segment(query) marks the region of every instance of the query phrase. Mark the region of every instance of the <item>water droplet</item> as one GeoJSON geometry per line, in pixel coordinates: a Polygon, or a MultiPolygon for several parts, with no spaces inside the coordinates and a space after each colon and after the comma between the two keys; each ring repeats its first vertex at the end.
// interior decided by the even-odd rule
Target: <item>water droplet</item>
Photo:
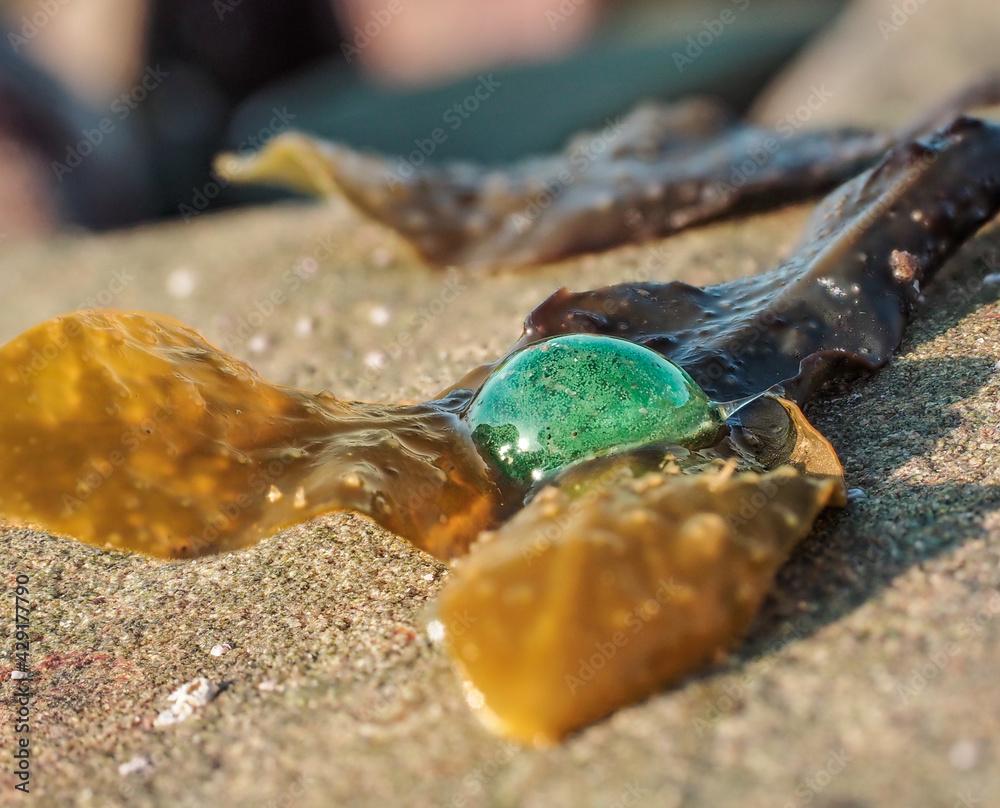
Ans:
{"type": "Polygon", "coordinates": [[[427,634],[430,640],[435,643],[439,643],[443,641],[445,637],[445,627],[441,621],[436,619],[429,622],[427,626],[427,634]]]}
{"type": "Polygon", "coordinates": [[[168,295],[176,299],[185,299],[190,297],[197,286],[197,276],[193,271],[185,267],[173,270],[167,277],[166,282],[166,290],[168,295]]]}
{"type": "Polygon", "coordinates": [[[384,306],[379,305],[372,308],[369,313],[369,318],[372,324],[379,326],[384,326],[391,320],[391,312],[384,306]]]}
{"type": "Polygon", "coordinates": [[[301,316],[296,321],[294,328],[295,334],[300,337],[306,337],[312,334],[314,330],[315,322],[313,318],[308,316],[301,316]]]}
{"type": "Polygon", "coordinates": [[[304,487],[300,486],[295,491],[293,502],[293,507],[296,509],[301,509],[306,507],[307,501],[304,487]]]}
{"type": "Polygon", "coordinates": [[[371,351],[364,356],[364,364],[368,367],[374,369],[380,369],[385,366],[386,356],[382,351],[371,351]]]}

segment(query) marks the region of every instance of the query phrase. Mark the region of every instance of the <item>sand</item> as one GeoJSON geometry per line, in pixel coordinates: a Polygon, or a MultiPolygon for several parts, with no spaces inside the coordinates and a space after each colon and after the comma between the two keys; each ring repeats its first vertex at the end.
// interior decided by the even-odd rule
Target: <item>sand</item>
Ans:
{"type": "MultiPolygon", "coordinates": [[[[487,734],[469,712],[446,659],[423,632],[430,605],[448,569],[358,515],[325,516],[237,554],[170,564],[101,550],[24,529],[2,530],[5,586],[20,572],[30,577],[32,661],[35,671],[33,795],[40,805],[129,805],[784,806],[988,806],[1000,795],[1000,469],[1000,330],[997,304],[1000,232],[994,228],[967,246],[932,289],[896,360],[887,370],[813,406],[809,413],[840,450],[852,487],[864,489],[846,511],[830,512],[781,574],[779,586],[745,644],[722,666],[622,711],[551,750],[520,749],[487,734]],[[222,690],[185,722],[153,726],[171,691],[201,675],[222,690]]],[[[702,283],[760,270],[791,250],[809,206],[697,230],[654,244],[507,275],[456,275],[422,268],[385,232],[340,207],[285,205],[101,236],[8,247],[2,262],[9,293],[0,338],[88,301],[175,314],[250,361],[271,379],[356,397],[396,400],[429,395],[477,362],[494,357],[518,335],[520,317],[560,284],[578,288],[639,276],[702,283]],[[317,261],[312,281],[291,294],[283,273],[301,259],[317,261]]],[[[3,721],[0,748],[11,749],[12,725],[3,721]]],[[[3,800],[11,796],[5,765],[3,800]]]]}
{"type": "MultiPolygon", "coordinates": [[[[854,494],[847,510],[827,513],[787,566],[746,643],[719,667],[625,709],[548,751],[516,747],[486,733],[471,715],[444,655],[426,639],[424,625],[448,569],[360,516],[331,515],[283,533],[238,554],[170,564],[101,550],[29,530],[0,527],[8,645],[12,642],[14,576],[29,575],[33,679],[33,803],[64,806],[593,806],[614,808],[756,806],[987,808],[1000,805],[1000,336],[1000,229],[994,226],[964,248],[932,288],[896,359],[885,371],[813,404],[808,414],[840,450],[854,494]],[[220,691],[179,724],[157,721],[172,692],[199,676],[220,691]]],[[[343,208],[295,205],[212,216],[107,236],[69,236],[43,244],[4,244],[0,260],[0,341],[55,313],[93,304],[172,313],[247,360],[270,379],[353,397],[394,401],[430,395],[481,361],[494,358],[517,337],[522,315],[560,284],[580,289],[625,279],[680,279],[699,285],[764,269],[793,249],[809,205],[693,231],[650,245],[499,276],[447,273],[420,267],[397,240],[343,208]],[[295,292],[286,274],[303,262],[316,270],[295,292]]],[[[894,88],[952,87],[991,61],[996,49],[934,47],[932,40],[981,29],[983,2],[957,15],[924,6],[878,48],[858,48],[858,40],[893,4],[873,1],[812,50],[758,112],[769,120],[807,99],[818,73],[864,50],[876,66],[853,78],[809,120],[899,122],[926,103],[920,92],[894,95],[894,88]]],[[[14,725],[5,717],[0,726],[0,804],[18,804],[10,768],[14,725]]],[[[7,654],[0,675],[13,688],[7,654]]]]}

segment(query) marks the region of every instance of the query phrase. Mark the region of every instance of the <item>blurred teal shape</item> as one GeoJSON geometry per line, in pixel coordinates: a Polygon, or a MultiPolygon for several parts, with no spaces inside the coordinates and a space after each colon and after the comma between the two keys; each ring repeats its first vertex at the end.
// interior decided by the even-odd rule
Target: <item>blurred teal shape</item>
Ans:
{"type": "Polygon", "coordinates": [[[444,86],[418,90],[381,87],[364,81],[359,75],[339,65],[323,66],[257,94],[238,113],[227,137],[230,149],[255,149],[273,133],[276,115],[291,119],[290,127],[359,148],[406,157],[412,162],[467,159],[486,164],[507,162],[535,153],[556,150],[577,130],[600,127],[641,101],[703,94],[717,97],[738,113],[745,109],[762,86],[817,31],[832,18],[839,6],[833,3],[752,3],[747,0],[699,4],[700,10],[677,17],[679,3],[640,6],[642,12],[607,26],[602,35],[578,52],[557,61],[488,70],[444,86]]]}

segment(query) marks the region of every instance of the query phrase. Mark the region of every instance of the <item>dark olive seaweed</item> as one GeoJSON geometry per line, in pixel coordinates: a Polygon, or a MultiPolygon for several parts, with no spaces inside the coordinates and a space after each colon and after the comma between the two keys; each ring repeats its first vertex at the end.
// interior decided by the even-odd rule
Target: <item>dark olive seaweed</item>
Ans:
{"type": "Polygon", "coordinates": [[[707,100],[646,104],[600,130],[575,136],[561,153],[533,158],[500,168],[461,163],[419,166],[293,133],[276,138],[258,156],[222,155],[218,170],[231,181],[276,182],[320,194],[344,197],[366,215],[397,231],[431,264],[473,267],[508,267],[528,265],[663,236],[695,224],[816,196],[873,164],[895,143],[907,142],[953,118],[957,113],[1000,99],[1000,78],[992,76],[942,101],[929,113],[897,133],[878,133],[849,128],[814,130],[784,120],[773,128],[731,120],[722,109],[707,100]]]}
{"type": "MultiPolygon", "coordinates": [[[[366,405],[267,385],[247,367],[211,347],[198,334],[166,318],[107,312],[81,312],[40,325],[0,349],[0,386],[5,403],[0,423],[10,484],[0,496],[0,514],[72,535],[163,555],[201,554],[246,545],[283,526],[338,507],[362,510],[441,557],[462,553],[480,530],[524,503],[524,487],[496,483],[475,450],[463,415],[491,368],[479,368],[439,399],[406,407],[366,405]],[[130,452],[120,452],[122,435],[132,435],[137,417],[170,411],[130,452]]],[[[959,118],[941,131],[894,148],[881,162],[834,192],[820,205],[795,256],[768,273],[701,289],[680,282],[624,284],[586,292],[557,291],[528,315],[524,333],[511,352],[562,333],[611,334],[653,348],[688,372],[717,403],[738,400],[771,390],[801,404],[827,379],[855,369],[875,369],[890,359],[922,288],[958,246],[994,215],[1000,203],[1000,129],[977,119],[959,118]]],[[[714,448],[716,456],[753,458],[764,469],[786,459],[797,410],[784,413],[763,402],[731,419],[727,445],[714,448]]]]}
{"type": "Polygon", "coordinates": [[[81,311],[40,324],[0,349],[0,516],[97,544],[170,557],[208,554],[247,546],[282,528],[339,508],[360,511],[442,559],[468,554],[451,572],[439,602],[440,631],[483,713],[504,734],[543,744],[717,660],[746,632],[785,559],[825,507],[844,503],[843,470],[833,449],[798,409],[827,379],[888,362],[921,293],[948,257],[1000,208],[1000,127],[961,117],[934,135],[909,141],[822,201],[794,257],[767,273],[701,289],[680,282],[624,284],[586,292],[557,291],[533,311],[511,353],[559,334],[608,334],[653,348],[688,372],[718,404],[758,396],[741,408],[724,407],[728,428],[705,434],[713,446],[601,446],[617,454],[580,457],[532,485],[501,482],[478,452],[467,425],[468,406],[492,368],[480,368],[435,401],[405,406],[366,404],[269,384],[170,317],[105,311],[81,311]],[[614,650],[582,686],[567,686],[583,661],[608,646],[614,650]]]}
{"type": "Polygon", "coordinates": [[[826,379],[853,368],[875,369],[886,363],[900,342],[905,324],[922,290],[953,252],[995,214],[1000,203],[1000,127],[977,119],[962,116],[934,134],[895,147],[878,164],[831,193],[818,207],[795,254],[773,271],[700,289],[682,282],[623,284],[576,293],[561,288],[536,308],[526,319],[524,334],[513,350],[554,335],[581,332],[606,334],[633,340],[662,353],[689,372],[710,396],[722,401],[753,395],[780,384],[786,397],[803,404],[826,379]]]}

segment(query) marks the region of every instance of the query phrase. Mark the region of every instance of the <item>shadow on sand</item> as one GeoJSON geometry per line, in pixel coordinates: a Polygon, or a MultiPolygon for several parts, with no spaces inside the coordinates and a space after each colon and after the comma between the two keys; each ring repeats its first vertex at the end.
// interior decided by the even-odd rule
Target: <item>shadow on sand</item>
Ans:
{"type": "MultiPolygon", "coordinates": [[[[976,395],[994,372],[995,358],[945,357],[897,361],[879,373],[857,382],[846,393],[817,400],[809,409],[810,417],[839,450],[847,470],[848,485],[866,488],[865,495],[842,510],[827,511],[779,573],[775,587],[747,638],[728,661],[733,666],[764,656],[843,617],[887,587],[899,575],[982,534],[985,514],[1000,508],[1000,486],[947,481],[912,484],[894,472],[930,454],[963,423],[954,405],[976,395]]],[[[994,231],[970,244],[930,291],[922,312],[918,312],[903,347],[907,352],[942,335],[974,311],[996,299],[998,287],[985,284],[983,278],[1000,267],[1000,231],[994,231]]]]}

